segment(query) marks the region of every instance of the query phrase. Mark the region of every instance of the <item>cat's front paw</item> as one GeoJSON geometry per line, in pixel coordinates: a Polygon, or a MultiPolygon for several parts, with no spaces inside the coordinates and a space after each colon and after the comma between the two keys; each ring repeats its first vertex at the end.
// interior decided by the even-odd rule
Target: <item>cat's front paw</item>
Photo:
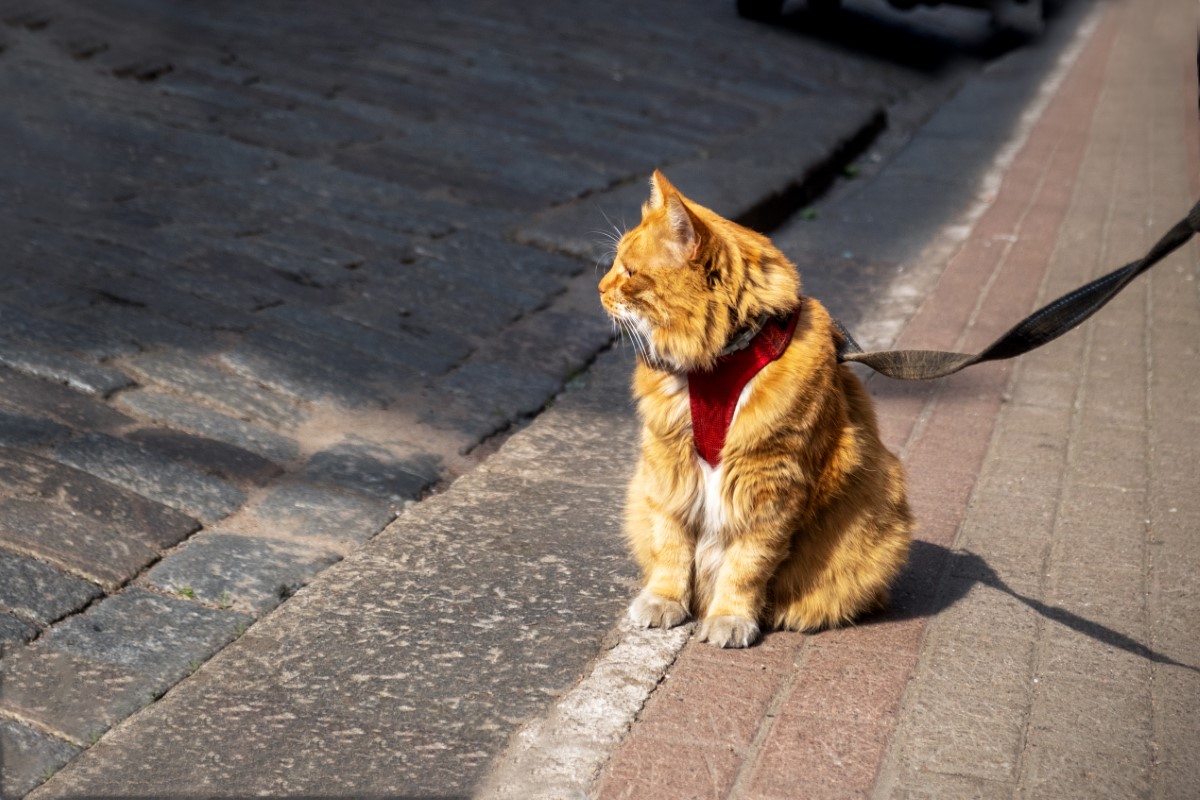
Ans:
{"type": "Polygon", "coordinates": [[[631,621],[636,625],[642,628],[656,627],[667,628],[672,628],[684,622],[688,616],[687,610],[681,603],[664,598],[645,589],[638,595],[629,608],[628,615],[631,621]]]}
{"type": "Polygon", "coordinates": [[[733,616],[717,616],[707,618],[702,622],[698,635],[699,641],[706,641],[717,647],[726,648],[745,648],[752,644],[759,638],[759,626],[756,621],[745,617],[733,616]]]}

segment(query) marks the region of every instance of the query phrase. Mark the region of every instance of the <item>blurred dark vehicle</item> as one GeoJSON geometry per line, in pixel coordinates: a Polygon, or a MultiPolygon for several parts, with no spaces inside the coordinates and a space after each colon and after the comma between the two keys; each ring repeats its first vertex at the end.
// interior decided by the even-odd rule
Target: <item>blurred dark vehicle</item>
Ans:
{"type": "MultiPolygon", "coordinates": [[[[1041,33],[1044,14],[1043,0],[886,0],[892,7],[902,10],[910,10],[920,5],[933,6],[945,4],[982,10],[991,13],[994,26],[1000,31],[1032,37],[1041,33]]],[[[739,15],[746,18],[762,21],[771,21],[779,18],[786,0],[737,0],[736,4],[739,15]]],[[[807,0],[806,5],[810,13],[831,14],[840,8],[841,0],[807,0]]]]}

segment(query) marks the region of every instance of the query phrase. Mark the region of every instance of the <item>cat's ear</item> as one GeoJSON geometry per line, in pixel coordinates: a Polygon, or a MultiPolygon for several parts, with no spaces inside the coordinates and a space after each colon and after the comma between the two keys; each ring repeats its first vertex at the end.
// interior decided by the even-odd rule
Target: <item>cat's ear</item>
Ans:
{"type": "Polygon", "coordinates": [[[668,197],[679,194],[662,173],[656,169],[650,179],[650,197],[642,207],[643,218],[651,211],[662,208],[668,197]]]}
{"type": "Polygon", "coordinates": [[[665,201],[667,219],[673,242],[689,260],[695,256],[700,238],[700,221],[692,214],[678,194],[674,192],[665,201]]]}

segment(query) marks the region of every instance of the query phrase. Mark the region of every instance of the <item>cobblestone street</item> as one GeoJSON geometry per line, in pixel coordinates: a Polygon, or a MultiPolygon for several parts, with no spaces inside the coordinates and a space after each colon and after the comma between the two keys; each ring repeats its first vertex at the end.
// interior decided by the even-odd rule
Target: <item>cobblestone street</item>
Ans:
{"type": "MultiPolygon", "coordinates": [[[[924,53],[911,64],[795,26],[766,26],[737,19],[731,3],[592,4],[553,0],[536,4],[305,3],[8,2],[0,2],[0,203],[6,248],[0,268],[0,719],[4,796],[19,797],[131,714],[153,702],[321,572],[379,534],[406,508],[476,468],[515,429],[537,414],[612,342],[593,290],[606,230],[629,223],[651,169],[662,165],[712,207],[767,226],[816,196],[864,149],[897,139],[989,54],[983,18],[889,29],[886,14],[873,34],[901,36],[924,53]]],[[[616,561],[578,590],[598,597],[575,661],[563,661],[548,686],[560,686],[586,661],[627,590],[628,566],[616,561]]]]}

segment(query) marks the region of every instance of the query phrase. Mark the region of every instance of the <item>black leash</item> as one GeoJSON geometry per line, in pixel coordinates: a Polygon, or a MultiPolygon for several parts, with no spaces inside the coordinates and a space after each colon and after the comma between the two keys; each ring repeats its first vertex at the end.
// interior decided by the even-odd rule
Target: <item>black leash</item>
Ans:
{"type": "Polygon", "coordinates": [[[864,364],[887,377],[906,380],[924,380],[944,377],[977,363],[1012,358],[1028,352],[1059,337],[1085,320],[1105,305],[1135,278],[1184,244],[1200,230],[1200,201],[1185,218],[1172,227],[1142,258],[1095,280],[1059,298],[1028,316],[980,353],[972,354],[943,351],[913,350],[864,352],[860,346],[837,320],[834,324],[841,336],[838,346],[838,361],[864,364]]]}

